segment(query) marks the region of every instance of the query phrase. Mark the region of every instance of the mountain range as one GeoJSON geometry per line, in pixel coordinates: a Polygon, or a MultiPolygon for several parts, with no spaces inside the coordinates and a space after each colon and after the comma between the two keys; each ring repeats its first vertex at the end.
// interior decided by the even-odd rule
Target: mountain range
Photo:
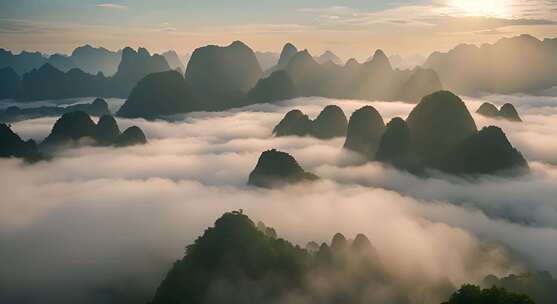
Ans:
{"type": "Polygon", "coordinates": [[[502,39],[493,44],[486,44],[479,46],[464,44],[460,45],[445,53],[437,52],[431,54],[423,66],[435,70],[438,74],[445,88],[461,94],[474,95],[485,93],[511,94],[516,93],[534,93],[557,86],[557,39],[548,39],[540,40],[527,34],[515,37],[502,39]]]}
{"type": "MultiPolygon", "coordinates": [[[[95,47],[88,44],[75,48],[70,55],[62,54],[56,54],[48,55],[38,52],[30,52],[24,51],[18,54],[15,54],[8,50],[0,49],[0,68],[11,67],[18,75],[22,75],[34,69],[38,69],[43,65],[48,63],[62,72],[66,72],[72,69],[77,68],[88,74],[96,74],[100,72],[105,76],[111,76],[115,74],[121,61],[124,48],[116,51],[112,51],[102,47],[95,47]]],[[[179,69],[183,72],[185,69],[186,58],[181,58],[173,49],[160,54],[165,58],[172,69],[179,69]]]]}
{"type": "Polygon", "coordinates": [[[51,64],[47,63],[26,73],[20,79],[12,68],[5,68],[0,71],[0,78],[8,78],[7,83],[13,83],[1,95],[23,101],[29,101],[51,99],[59,99],[96,96],[101,97],[113,97],[126,98],[137,82],[147,75],[158,72],[171,70],[164,56],[156,54],[152,55],[144,48],[140,48],[136,51],[130,48],[124,48],[122,52],[121,60],[115,74],[109,78],[100,72],[95,75],[87,73],[77,68],[64,72],[58,69],[51,64]]]}
{"type": "Polygon", "coordinates": [[[392,69],[388,59],[382,51],[378,50],[372,60],[361,65],[352,59],[342,66],[329,61],[320,65],[306,50],[300,51],[292,44],[285,44],[276,66],[265,72],[261,69],[254,51],[242,42],[237,41],[227,46],[207,46],[196,50],[192,55],[182,80],[168,74],[151,75],[135,87],[118,115],[129,117],[141,117],[150,118],[158,116],[193,111],[221,110],[251,104],[269,102],[297,97],[316,96],[335,98],[342,98],[418,102],[421,97],[441,89],[440,81],[434,71],[419,68],[401,71],[392,69]],[[173,79],[172,83],[164,83],[169,79],[173,79]],[[165,87],[165,92],[161,92],[161,87],[165,87]]]}

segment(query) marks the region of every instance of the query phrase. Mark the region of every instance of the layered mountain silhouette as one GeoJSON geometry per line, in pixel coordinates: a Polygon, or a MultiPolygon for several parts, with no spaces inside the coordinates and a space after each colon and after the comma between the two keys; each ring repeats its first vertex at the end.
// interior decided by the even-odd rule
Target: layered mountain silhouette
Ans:
{"type": "Polygon", "coordinates": [[[134,88],[131,92],[127,100],[117,113],[118,116],[133,118],[141,117],[146,118],[153,118],[163,115],[168,115],[193,111],[199,108],[194,104],[193,97],[192,88],[177,71],[168,71],[151,74],[142,79],[134,88]]]}
{"type": "Polygon", "coordinates": [[[263,71],[266,71],[271,68],[277,64],[280,56],[280,54],[272,52],[262,52],[256,51],[255,54],[259,64],[263,71]]]}
{"type": "Polygon", "coordinates": [[[130,48],[125,48],[122,52],[121,61],[115,75],[111,77],[106,77],[101,73],[94,75],[86,73],[79,69],[73,68],[67,72],[63,72],[48,63],[23,75],[21,91],[17,98],[26,101],[40,100],[49,99],[61,99],[75,97],[88,97],[92,96],[113,97],[126,98],[136,83],[149,74],[169,70],[171,70],[163,56],[157,55],[151,56],[147,50],[143,48],[139,48],[137,52],[130,48]]]}
{"type": "Polygon", "coordinates": [[[46,151],[50,151],[78,144],[128,146],[132,145],[143,144],[147,142],[144,134],[140,128],[134,126],[126,129],[121,135],[117,124],[113,117],[106,115],[101,117],[97,125],[88,114],[82,111],[68,112],[59,118],[54,125],[50,133],[41,144],[40,148],[46,151]]]}
{"type": "Polygon", "coordinates": [[[298,53],[298,49],[291,43],[286,43],[283,47],[279,56],[278,62],[270,68],[266,69],[265,73],[265,77],[267,77],[273,73],[274,72],[285,69],[292,58],[298,53]]]}
{"type": "Polygon", "coordinates": [[[385,131],[385,125],[383,119],[377,110],[371,106],[366,106],[355,111],[351,116],[348,125],[346,139],[344,146],[345,149],[352,150],[372,159],[374,159],[382,136],[385,131]]]}
{"type": "Polygon", "coordinates": [[[272,73],[269,77],[258,81],[255,87],[248,92],[247,99],[248,101],[265,102],[272,102],[290,99],[296,97],[296,92],[295,85],[289,75],[284,71],[277,71],[272,73]]]}
{"type": "Polygon", "coordinates": [[[122,58],[122,50],[115,51],[111,51],[101,47],[96,48],[90,45],[85,45],[75,49],[70,56],[71,60],[75,63],[76,67],[89,74],[96,74],[101,73],[106,76],[113,76],[117,71],[118,66],[122,58]]]}
{"type": "Polygon", "coordinates": [[[192,55],[186,71],[186,79],[192,86],[197,91],[223,96],[240,96],[246,93],[253,88],[262,74],[262,71],[254,52],[246,45],[238,40],[228,46],[223,47],[212,45],[196,49],[192,55]]]}
{"type": "Polygon", "coordinates": [[[114,52],[108,50],[104,48],[96,48],[89,45],[85,45],[76,48],[70,55],[54,54],[49,56],[36,52],[22,52],[19,54],[14,54],[8,50],[0,49],[0,68],[11,67],[17,74],[22,75],[34,69],[38,69],[43,65],[48,63],[61,71],[66,72],[74,68],[78,68],[87,73],[92,74],[96,74],[100,72],[105,75],[110,76],[116,73],[118,65],[121,60],[121,50],[114,52]]]}
{"type": "Polygon", "coordinates": [[[342,59],[341,59],[335,54],[332,51],[328,50],[321,55],[315,58],[315,59],[318,63],[322,64],[330,62],[335,64],[338,65],[343,65],[344,63],[342,59]]]}
{"type": "Polygon", "coordinates": [[[24,51],[18,54],[13,54],[11,51],[0,48],[0,68],[11,67],[18,75],[22,75],[27,72],[39,67],[47,63],[48,59],[39,52],[30,52],[24,51]]]}
{"type": "Polygon", "coordinates": [[[527,35],[522,35],[511,38],[504,38],[493,44],[485,44],[479,47],[472,45],[460,45],[446,53],[434,52],[427,60],[423,67],[435,70],[441,79],[445,88],[461,94],[472,95],[486,93],[510,94],[515,93],[531,93],[557,86],[557,60],[554,55],[557,51],[557,39],[546,39],[541,41],[534,37],[527,35]]]}
{"type": "Polygon", "coordinates": [[[21,89],[21,79],[17,73],[10,67],[0,68],[0,99],[15,99],[20,91],[21,89]]]}
{"type": "Polygon", "coordinates": [[[235,42],[226,47],[209,46],[197,49],[191,56],[184,79],[174,72],[162,73],[147,76],[136,85],[118,114],[127,117],[137,117],[152,118],[162,115],[166,115],[196,111],[215,111],[255,103],[251,100],[259,100],[272,101],[280,99],[293,97],[294,93],[288,78],[280,74],[275,74],[267,80],[256,84],[262,72],[254,53],[251,49],[241,42],[235,42]]]}
{"type": "Polygon", "coordinates": [[[344,66],[328,61],[322,64],[318,63],[307,50],[299,52],[292,56],[293,46],[286,46],[281,59],[291,57],[287,64],[280,60],[275,70],[284,69],[291,78],[297,89],[297,96],[316,96],[336,98],[352,98],[375,100],[398,100],[416,102],[422,97],[433,92],[441,89],[441,83],[435,73],[430,70],[418,69],[402,71],[392,69],[388,59],[382,51],[378,50],[371,61],[361,64],[354,60],[349,60],[344,66]]]}
{"type": "Polygon", "coordinates": [[[18,158],[22,158],[28,161],[32,162],[41,160],[46,157],[41,153],[40,153],[36,144],[33,140],[23,141],[18,135],[12,131],[10,126],[2,123],[0,123],[0,157],[5,158],[13,157],[18,158]]]}
{"type": "Polygon", "coordinates": [[[57,69],[48,63],[38,68],[31,71],[23,75],[22,84],[22,91],[17,98],[23,101],[27,101],[53,99],[61,99],[73,97],[110,96],[109,92],[109,80],[101,74],[95,75],[88,74],[78,69],[73,69],[65,73],[57,69]]]}
{"type": "Polygon", "coordinates": [[[283,136],[311,136],[322,139],[329,139],[337,137],[343,137],[346,135],[347,127],[347,120],[345,115],[341,108],[335,105],[330,105],[325,107],[315,120],[312,121],[308,116],[304,114],[299,110],[293,110],[287,113],[285,116],[273,130],[273,134],[278,137],[283,136]]]}
{"type": "MultiPolygon", "coordinates": [[[[307,51],[298,52],[292,44],[285,45],[276,66],[263,73],[253,50],[241,42],[237,41],[228,46],[222,47],[213,45],[197,49],[193,54],[186,69],[185,82],[190,94],[183,95],[183,90],[175,89],[157,99],[149,102],[161,102],[165,104],[176,104],[177,100],[188,105],[175,107],[176,113],[196,111],[213,111],[259,103],[270,102],[297,97],[312,96],[371,99],[417,101],[423,96],[441,88],[440,82],[433,71],[418,68],[411,71],[393,70],[388,59],[382,51],[377,51],[373,60],[362,65],[353,60],[349,61],[344,67],[330,62],[319,65],[307,51]]],[[[136,102],[136,97],[126,101],[130,103],[126,108],[126,112],[148,118],[160,115],[159,111],[150,113],[146,108],[142,108],[143,103],[136,102]]],[[[148,93],[147,90],[156,90],[157,85],[150,81],[137,84],[136,89],[149,96],[155,96],[158,92],[148,93]]]]}
{"type": "Polygon", "coordinates": [[[21,108],[17,106],[12,106],[4,110],[0,110],[0,121],[5,122],[12,122],[48,116],[60,116],[65,113],[77,111],[82,111],[92,116],[100,116],[110,114],[107,102],[104,99],[98,98],[92,102],[87,104],[78,104],[64,107],[58,106],[46,106],[26,108],[21,108]]]}
{"type": "Polygon", "coordinates": [[[180,71],[178,72],[182,73],[185,71],[185,66],[183,62],[181,60],[178,55],[175,51],[170,50],[161,54],[166,60],[170,68],[173,70],[180,71]]]}
{"type": "Polygon", "coordinates": [[[499,109],[494,105],[488,102],[484,102],[476,112],[477,113],[487,117],[505,119],[511,121],[517,122],[521,122],[522,120],[519,115],[517,110],[512,104],[508,103],[505,104],[499,109]]]}
{"type": "Polygon", "coordinates": [[[240,210],[224,214],[186,249],[184,257],[174,263],[157,289],[151,304],[170,303],[300,303],[312,304],[325,303],[369,303],[370,297],[379,303],[412,303],[425,294],[431,295],[431,303],[439,303],[447,298],[455,289],[449,282],[441,282],[426,287],[417,293],[411,289],[415,286],[405,286],[391,276],[372,243],[365,234],[359,234],[353,239],[348,239],[340,233],[335,234],[330,242],[325,242],[320,245],[312,241],[303,249],[279,237],[275,229],[271,228],[260,222],[256,224],[240,210]]]}
{"type": "MultiPolygon", "coordinates": [[[[528,171],[528,165],[522,154],[511,145],[503,131],[499,128],[492,126],[484,128],[478,132],[476,125],[465,104],[459,97],[448,91],[440,91],[423,98],[421,102],[412,110],[405,122],[399,118],[395,118],[387,125],[387,129],[381,136],[377,153],[372,159],[390,164],[420,174],[428,168],[436,169],[450,174],[463,175],[496,174],[520,174],[528,171]]],[[[360,126],[361,130],[372,130],[370,126],[360,126]]],[[[364,143],[378,142],[367,138],[364,143]]]]}
{"type": "Polygon", "coordinates": [[[122,50],[122,59],[118,67],[116,74],[110,79],[111,93],[115,96],[127,97],[135,85],[142,79],[149,74],[171,70],[166,60],[163,56],[157,54],[151,55],[148,50],[144,48],[140,48],[136,51],[129,47],[122,50]]]}
{"type": "Polygon", "coordinates": [[[254,170],[249,174],[248,184],[254,186],[266,188],[271,188],[284,186],[289,184],[293,184],[306,181],[312,181],[319,178],[315,175],[305,171],[290,154],[273,149],[263,152],[261,155],[254,170]]]}

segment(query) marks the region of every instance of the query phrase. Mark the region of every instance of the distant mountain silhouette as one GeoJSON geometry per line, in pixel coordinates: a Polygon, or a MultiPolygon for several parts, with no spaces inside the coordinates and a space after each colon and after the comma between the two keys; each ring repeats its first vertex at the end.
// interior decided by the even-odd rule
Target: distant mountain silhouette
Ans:
{"type": "Polygon", "coordinates": [[[323,64],[329,62],[331,62],[338,65],[343,65],[344,63],[342,59],[341,59],[335,54],[332,51],[328,50],[321,55],[315,58],[315,59],[318,63],[323,64]]]}
{"type": "Polygon", "coordinates": [[[534,37],[527,35],[523,35],[511,38],[504,38],[493,44],[485,44],[480,47],[465,44],[460,45],[446,53],[435,52],[429,56],[423,67],[434,69],[442,80],[444,87],[457,93],[472,95],[486,93],[510,94],[515,93],[530,93],[550,88],[557,85],[557,59],[554,55],[557,51],[557,39],[546,39],[541,41],[534,37]]]}
{"type": "Polygon", "coordinates": [[[88,114],[82,111],[68,112],[59,118],[54,125],[50,134],[44,140],[39,147],[46,151],[50,151],[82,143],[94,145],[114,145],[119,147],[147,143],[146,138],[142,130],[134,126],[126,129],[121,135],[117,124],[113,117],[106,115],[101,117],[97,126],[88,114]]]}
{"type": "MultiPolygon", "coordinates": [[[[278,71],[261,80],[262,72],[254,52],[242,42],[237,41],[226,47],[210,46],[197,49],[188,64],[185,77],[186,91],[191,91],[191,96],[182,97],[183,90],[176,85],[167,87],[170,91],[164,94],[158,91],[153,79],[164,80],[159,76],[149,79],[149,87],[146,82],[138,83],[149,74],[171,70],[165,58],[159,54],[151,56],[146,49],[141,48],[136,51],[130,48],[126,48],[119,52],[121,59],[117,72],[111,77],[107,77],[103,74],[92,75],[75,68],[64,73],[48,63],[24,75],[17,99],[24,101],[94,96],[128,98],[134,87],[141,88],[142,95],[151,96],[143,98],[137,94],[127,100],[135,105],[124,106],[121,115],[150,118],[161,115],[195,111],[208,111],[221,110],[263,102],[271,102],[283,99],[307,96],[317,96],[337,98],[348,98],[416,101],[421,97],[440,88],[440,84],[435,74],[431,70],[417,69],[410,71],[393,70],[386,55],[380,50],[376,51],[371,61],[361,64],[352,59],[343,67],[330,62],[318,64],[307,51],[298,52],[292,44],[285,45],[278,64],[273,68],[278,71]],[[155,98],[159,94],[156,103],[173,106],[164,110],[159,106],[153,106],[161,111],[148,112],[146,102],[155,102],[155,98]],[[143,102],[136,102],[142,98],[143,102]]],[[[85,54],[103,53],[108,59],[107,50],[85,46],[77,49],[71,57],[80,56],[88,58],[85,54]]],[[[166,55],[175,58],[171,52],[166,55]]]]}
{"type": "Polygon", "coordinates": [[[20,108],[16,106],[12,106],[4,110],[0,110],[0,121],[7,122],[14,122],[22,120],[50,116],[60,116],[65,113],[77,111],[82,111],[93,116],[100,116],[110,114],[107,102],[104,99],[98,98],[91,103],[87,104],[78,104],[64,107],[58,106],[48,106],[25,108],[20,108]]]}
{"type": "Polygon", "coordinates": [[[280,54],[272,52],[262,52],[256,51],[255,54],[260,66],[264,72],[271,68],[277,64],[280,56],[280,54]]]}
{"type": "Polygon", "coordinates": [[[273,73],[267,78],[259,80],[254,88],[250,90],[247,96],[248,103],[265,103],[290,99],[296,97],[296,87],[289,75],[284,71],[278,71],[273,73]]]}
{"type": "Polygon", "coordinates": [[[65,73],[55,68],[51,64],[47,63],[38,69],[34,69],[30,72],[23,75],[21,93],[17,98],[23,101],[28,101],[52,99],[61,99],[74,97],[109,96],[108,92],[109,80],[102,75],[93,75],[85,73],[78,69],[73,69],[65,73]]]}
{"type": "Polygon", "coordinates": [[[236,41],[228,46],[223,47],[212,45],[196,49],[192,55],[186,70],[186,79],[192,86],[194,90],[223,96],[234,95],[243,95],[253,88],[260,77],[262,72],[254,52],[248,46],[241,42],[236,41]]]}
{"type": "Polygon", "coordinates": [[[77,48],[73,51],[71,55],[55,54],[49,56],[36,52],[22,52],[19,54],[14,54],[4,49],[0,49],[0,68],[9,67],[13,68],[20,76],[34,69],[38,69],[45,64],[48,63],[62,72],[66,72],[72,69],[77,68],[89,74],[96,74],[100,72],[108,76],[113,75],[116,71],[121,58],[121,51],[113,52],[103,48],[95,48],[89,45],[85,45],[77,48]]]}
{"type": "Polygon", "coordinates": [[[96,48],[89,45],[85,45],[75,49],[72,53],[70,57],[77,67],[83,71],[90,74],[98,74],[99,72],[106,76],[112,76],[117,72],[118,66],[122,58],[122,50],[114,52],[101,47],[100,48],[96,48]]]}
{"type": "Polygon", "coordinates": [[[111,93],[115,96],[127,97],[135,85],[142,79],[149,74],[171,70],[164,57],[157,54],[151,55],[147,49],[143,48],[139,48],[137,52],[129,47],[122,50],[122,59],[118,67],[118,71],[116,73],[111,79],[110,83],[111,87],[111,93]]]}
{"type": "Polygon", "coordinates": [[[273,134],[278,137],[283,136],[311,136],[322,139],[329,139],[337,137],[343,137],[346,135],[347,125],[347,119],[342,109],[335,105],[330,105],[325,107],[315,120],[313,121],[299,110],[293,110],[287,113],[285,116],[273,130],[273,134]]]}
{"type": "Polygon", "coordinates": [[[69,56],[64,55],[60,54],[54,54],[49,57],[48,58],[48,63],[50,64],[59,70],[63,71],[65,72],[78,67],[71,57],[69,56]]]}
{"type": "Polygon", "coordinates": [[[344,146],[345,149],[352,150],[372,159],[374,159],[381,139],[385,130],[385,125],[383,119],[374,107],[370,106],[366,106],[355,111],[351,116],[348,125],[346,139],[344,146]]]}
{"type": "Polygon", "coordinates": [[[286,43],[283,47],[280,54],[278,61],[274,66],[266,70],[265,75],[265,77],[272,74],[272,73],[277,71],[284,70],[288,65],[291,59],[298,53],[298,49],[292,44],[290,43],[286,43]]]}
{"type": "Polygon", "coordinates": [[[150,74],[158,72],[170,70],[170,69],[163,56],[155,55],[151,56],[146,49],[140,48],[137,52],[130,48],[125,48],[122,53],[122,60],[114,77],[106,77],[101,73],[94,75],[89,74],[75,68],[65,73],[48,63],[23,75],[21,94],[17,98],[24,101],[42,100],[47,99],[60,99],[76,97],[86,97],[95,96],[124,98],[128,96],[131,90],[139,80],[150,74]]]}
{"type": "Polygon", "coordinates": [[[40,153],[35,142],[32,140],[24,141],[16,134],[11,130],[10,126],[2,123],[0,123],[0,157],[5,158],[11,157],[22,158],[26,160],[31,162],[38,161],[46,157],[40,153]]]}
{"type": "Polygon", "coordinates": [[[496,106],[488,102],[484,102],[476,112],[477,113],[487,117],[505,119],[511,121],[518,122],[522,121],[515,107],[511,103],[507,103],[502,106],[500,110],[497,109],[496,106]]]}
{"type": "Polygon", "coordinates": [[[10,67],[0,68],[0,99],[13,99],[17,97],[17,95],[21,89],[21,80],[18,74],[10,67]]]}
{"type": "Polygon", "coordinates": [[[177,71],[167,71],[158,73],[151,74],[142,79],[131,92],[127,100],[117,113],[118,116],[133,118],[139,117],[152,118],[162,115],[168,115],[192,111],[197,109],[192,99],[192,91],[191,87],[177,71]]]}
{"type": "Polygon", "coordinates": [[[175,51],[171,50],[161,54],[166,60],[169,66],[172,70],[178,70],[182,72],[182,74],[185,70],[185,66],[183,62],[180,59],[178,55],[175,51]]]}
{"type": "Polygon", "coordinates": [[[305,172],[303,169],[291,155],[273,149],[262,153],[254,170],[250,173],[249,177],[248,184],[259,187],[270,188],[307,181],[312,181],[318,179],[318,177],[311,173],[305,172]]]}
{"type": "Polygon", "coordinates": [[[387,57],[382,51],[378,50],[371,61],[361,64],[354,60],[349,60],[344,67],[330,62],[319,64],[306,50],[298,53],[292,57],[284,69],[290,76],[297,90],[297,96],[316,96],[336,98],[353,98],[373,100],[399,100],[413,102],[417,102],[421,97],[441,89],[441,83],[432,70],[417,69],[410,71],[393,70],[387,57]]]}
{"type": "Polygon", "coordinates": [[[39,67],[47,63],[48,59],[42,54],[38,52],[28,52],[24,51],[18,54],[14,54],[10,51],[4,49],[0,49],[0,68],[11,67],[18,75],[22,75],[27,72],[39,67]]]}

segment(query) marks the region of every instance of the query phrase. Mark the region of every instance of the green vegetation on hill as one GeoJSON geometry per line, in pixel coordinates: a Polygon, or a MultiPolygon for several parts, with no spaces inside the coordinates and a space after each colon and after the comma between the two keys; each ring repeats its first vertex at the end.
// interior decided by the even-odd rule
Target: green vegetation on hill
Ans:
{"type": "Polygon", "coordinates": [[[472,285],[465,285],[452,295],[449,300],[442,304],[533,304],[536,303],[527,296],[522,294],[517,294],[509,292],[505,289],[494,287],[487,289],[481,289],[480,287],[472,285]]]}
{"type": "Polygon", "coordinates": [[[492,275],[485,278],[484,285],[491,286],[496,286],[500,288],[504,288],[508,291],[527,295],[537,304],[552,304],[557,303],[557,279],[554,279],[549,272],[532,272],[518,275],[510,275],[506,277],[500,278],[492,275]]]}
{"type": "Polygon", "coordinates": [[[307,181],[312,181],[318,179],[318,177],[311,173],[305,171],[290,154],[273,149],[262,153],[258,161],[256,166],[249,176],[248,184],[259,187],[270,188],[307,181]]]}

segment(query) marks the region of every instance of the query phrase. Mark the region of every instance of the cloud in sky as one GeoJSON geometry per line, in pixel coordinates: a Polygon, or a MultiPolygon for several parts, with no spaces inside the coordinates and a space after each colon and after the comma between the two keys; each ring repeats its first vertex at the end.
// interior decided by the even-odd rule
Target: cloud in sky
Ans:
{"type": "Polygon", "coordinates": [[[491,43],[502,37],[521,34],[531,34],[540,38],[557,36],[557,4],[549,1],[532,1],[498,0],[494,2],[506,4],[505,14],[474,14],[475,6],[481,4],[478,0],[464,1],[431,1],[407,1],[377,5],[361,5],[355,2],[344,2],[340,5],[319,6],[314,2],[289,2],[280,6],[274,3],[239,3],[233,6],[227,3],[217,7],[214,2],[197,4],[190,6],[172,1],[150,2],[140,6],[133,2],[108,2],[95,5],[106,10],[133,10],[133,14],[108,14],[102,10],[90,10],[91,5],[77,4],[65,7],[58,7],[59,13],[52,8],[44,8],[45,13],[38,11],[32,15],[17,12],[32,11],[26,7],[17,10],[19,4],[1,4],[14,13],[8,15],[0,13],[4,30],[0,32],[3,47],[18,51],[25,49],[42,51],[70,53],[76,46],[87,43],[104,46],[111,49],[119,49],[126,46],[144,46],[155,52],[163,52],[172,48],[181,53],[188,53],[199,47],[209,44],[225,45],[236,40],[242,40],[256,50],[279,52],[285,42],[292,42],[302,49],[308,49],[317,54],[329,49],[345,58],[353,57],[362,60],[370,56],[378,47],[390,54],[408,55],[417,53],[426,56],[435,51],[444,51],[462,43],[491,43]],[[76,24],[70,16],[87,16],[91,22],[76,24]],[[164,21],[173,25],[168,27],[159,27],[164,21]],[[47,17],[57,13],[55,20],[47,17]],[[161,35],[151,35],[155,30],[161,35]],[[27,27],[21,31],[22,24],[27,27]]]}
{"type": "Polygon", "coordinates": [[[102,4],[97,4],[96,7],[105,9],[109,9],[124,10],[129,8],[125,5],[112,3],[100,3],[102,4]]]}

